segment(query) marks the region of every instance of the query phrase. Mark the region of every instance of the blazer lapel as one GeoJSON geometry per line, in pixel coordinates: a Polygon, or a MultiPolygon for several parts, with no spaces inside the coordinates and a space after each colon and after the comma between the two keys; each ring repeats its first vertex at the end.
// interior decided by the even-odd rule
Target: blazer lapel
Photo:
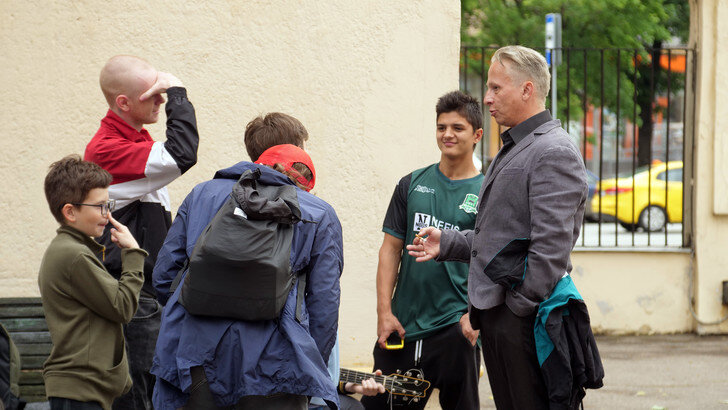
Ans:
{"type": "Polygon", "coordinates": [[[497,162],[494,160],[496,164],[495,168],[490,167],[489,170],[485,185],[486,189],[493,182],[495,178],[504,167],[516,156],[523,150],[528,146],[535,141],[534,133],[532,133],[513,147],[509,151],[503,159],[497,162]]]}

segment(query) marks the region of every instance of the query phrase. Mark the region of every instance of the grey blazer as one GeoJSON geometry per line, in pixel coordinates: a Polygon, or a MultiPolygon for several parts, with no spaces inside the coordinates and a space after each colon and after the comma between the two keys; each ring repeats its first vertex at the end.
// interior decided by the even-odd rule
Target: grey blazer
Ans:
{"type": "Polygon", "coordinates": [[[502,160],[493,161],[497,168],[489,167],[479,195],[478,212],[474,230],[466,231],[444,230],[441,239],[441,252],[438,261],[452,260],[470,263],[468,289],[470,304],[479,309],[488,309],[504,303],[517,315],[524,316],[534,313],[539,303],[547,298],[560,278],[571,271],[570,253],[579,235],[588,190],[584,165],[579,150],[557,120],[550,120],[540,126],[509,150],[502,160]],[[523,272],[517,282],[507,285],[496,283],[483,271],[490,262],[490,267],[515,266],[523,272]],[[524,239],[520,244],[526,244],[521,260],[501,261],[493,259],[515,239],[524,239]]]}

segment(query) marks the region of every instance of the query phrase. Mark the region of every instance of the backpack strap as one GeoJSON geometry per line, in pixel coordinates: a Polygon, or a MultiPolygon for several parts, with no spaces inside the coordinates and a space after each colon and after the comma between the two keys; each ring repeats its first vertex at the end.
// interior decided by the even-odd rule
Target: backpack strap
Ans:
{"type": "Polygon", "coordinates": [[[305,295],[307,273],[304,273],[297,276],[297,288],[298,286],[297,292],[296,307],[295,316],[297,321],[301,324],[302,318],[302,306],[305,295]]]}
{"type": "Polygon", "coordinates": [[[186,258],[184,263],[182,267],[174,279],[170,287],[169,294],[170,295],[174,293],[176,289],[179,285],[181,281],[183,274],[187,269],[189,264],[189,258],[186,258]]]}

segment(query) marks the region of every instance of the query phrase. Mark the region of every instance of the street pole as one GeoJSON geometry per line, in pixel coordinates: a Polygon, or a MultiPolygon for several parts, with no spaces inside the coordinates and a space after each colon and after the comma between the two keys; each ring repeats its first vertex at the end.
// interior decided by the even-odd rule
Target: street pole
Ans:
{"type": "Polygon", "coordinates": [[[557,117],[557,66],[561,64],[561,49],[562,45],[561,24],[561,17],[560,13],[550,13],[546,15],[545,34],[546,59],[551,69],[551,115],[555,120],[557,117]]]}
{"type": "Polygon", "coordinates": [[[551,98],[552,116],[555,120],[557,117],[557,69],[556,64],[551,64],[551,98]]]}

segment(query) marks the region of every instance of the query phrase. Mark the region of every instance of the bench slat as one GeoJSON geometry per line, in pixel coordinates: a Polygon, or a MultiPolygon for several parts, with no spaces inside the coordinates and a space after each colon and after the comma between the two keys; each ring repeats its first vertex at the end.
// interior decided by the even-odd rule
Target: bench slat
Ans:
{"type": "Polygon", "coordinates": [[[10,333],[11,338],[12,338],[16,345],[27,344],[52,343],[51,337],[49,331],[43,332],[14,332],[10,333]]]}
{"type": "Polygon", "coordinates": [[[25,370],[33,369],[34,370],[38,369],[42,369],[44,363],[48,358],[48,356],[40,355],[34,355],[32,356],[23,356],[21,360],[22,369],[25,370]]]}
{"type": "Polygon", "coordinates": [[[7,306],[28,305],[41,305],[42,303],[40,297],[12,297],[8,298],[0,298],[0,306],[7,306]]]}
{"type": "Polygon", "coordinates": [[[46,401],[44,382],[42,374],[42,367],[52,348],[52,344],[40,297],[22,297],[20,298],[0,298],[0,321],[8,330],[20,353],[22,369],[19,382],[21,397],[28,402],[41,402],[46,401]]]}
{"type": "Polygon", "coordinates": [[[38,385],[43,385],[44,383],[43,375],[41,370],[24,370],[20,372],[19,381],[19,385],[23,386],[38,385]]]}
{"type": "Polygon", "coordinates": [[[44,385],[27,385],[20,388],[20,393],[21,398],[23,398],[27,400],[25,396],[30,396],[41,397],[44,399],[35,401],[43,401],[45,398],[45,394],[46,394],[44,385]]]}
{"type": "Polygon", "coordinates": [[[32,355],[50,355],[52,347],[52,343],[35,343],[31,344],[26,344],[16,345],[21,356],[32,355]]]}
{"type": "Polygon", "coordinates": [[[0,319],[9,318],[45,318],[43,309],[41,305],[34,305],[12,306],[4,305],[0,307],[0,319]]]}
{"type": "Polygon", "coordinates": [[[48,327],[46,322],[44,318],[7,318],[0,321],[9,332],[21,332],[44,331],[48,331],[48,327]]]}
{"type": "Polygon", "coordinates": [[[29,386],[25,386],[25,388],[21,391],[25,392],[30,395],[45,395],[45,387],[41,385],[27,385],[29,386]]]}

